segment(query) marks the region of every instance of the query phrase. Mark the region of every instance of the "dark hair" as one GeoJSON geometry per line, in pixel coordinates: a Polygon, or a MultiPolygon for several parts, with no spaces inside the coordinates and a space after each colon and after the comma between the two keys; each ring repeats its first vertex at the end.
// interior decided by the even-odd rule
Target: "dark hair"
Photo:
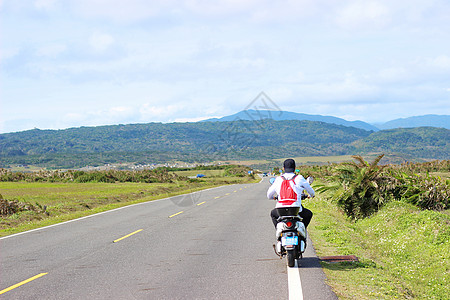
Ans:
{"type": "Polygon", "coordinates": [[[294,172],[296,167],[295,162],[293,159],[286,159],[283,164],[284,170],[286,173],[290,173],[294,172]]]}

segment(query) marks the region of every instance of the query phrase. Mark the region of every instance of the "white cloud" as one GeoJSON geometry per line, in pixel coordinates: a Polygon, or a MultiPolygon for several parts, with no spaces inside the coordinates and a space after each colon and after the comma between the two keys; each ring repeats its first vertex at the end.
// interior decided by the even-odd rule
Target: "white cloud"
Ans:
{"type": "Polygon", "coordinates": [[[64,44],[60,44],[56,43],[54,44],[49,44],[41,47],[37,49],[37,55],[40,56],[54,57],[59,55],[66,51],[67,50],[67,46],[64,44]]]}
{"type": "Polygon", "coordinates": [[[383,3],[376,1],[356,1],[345,6],[337,12],[336,20],[338,25],[350,30],[360,31],[362,29],[380,29],[390,24],[392,18],[390,9],[383,3]]]}
{"type": "Polygon", "coordinates": [[[132,115],[135,113],[134,109],[131,107],[120,106],[118,107],[113,107],[108,110],[106,114],[107,115],[112,117],[117,116],[124,117],[132,115]]]}
{"type": "Polygon", "coordinates": [[[231,69],[235,70],[252,69],[261,69],[266,66],[266,62],[264,59],[260,58],[230,58],[232,59],[222,60],[217,60],[207,63],[207,67],[209,68],[218,69],[231,69]]]}
{"type": "Polygon", "coordinates": [[[54,123],[53,127],[61,126],[66,128],[73,126],[77,126],[77,124],[82,124],[88,126],[109,125],[121,123],[126,122],[132,122],[133,119],[136,119],[137,110],[131,106],[117,106],[113,107],[107,107],[100,109],[75,111],[66,113],[59,118],[54,118],[54,123]],[[62,124],[67,124],[64,126],[62,124]]]}
{"type": "Polygon", "coordinates": [[[436,67],[440,69],[449,69],[450,67],[450,57],[446,55],[439,55],[439,56],[432,58],[427,59],[428,64],[433,67],[436,67]]]}
{"type": "Polygon", "coordinates": [[[59,0],[36,0],[34,4],[37,9],[47,10],[51,10],[55,8],[58,1],[59,0]]]}
{"type": "Polygon", "coordinates": [[[390,84],[404,84],[416,79],[414,76],[414,71],[413,73],[410,66],[393,66],[391,67],[383,68],[376,73],[372,74],[366,76],[366,80],[370,80],[375,84],[379,85],[390,84]]]}
{"type": "Polygon", "coordinates": [[[0,51],[0,62],[2,62],[4,61],[12,58],[19,54],[20,50],[20,48],[16,47],[12,48],[2,48],[2,51],[0,51]]]}
{"type": "Polygon", "coordinates": [[[379,90],[379,86],[366,82],[351,72],[349,72],[339,77],[331,77],[327,80],[310,82],[299,84],[297,90],[296,94],[303,99],[316,102],[319,101],[324,104],[333,103],[337,104],[340,103],[345,103],[357,101],[359,102],[374,101],[374,97],[378,96],[379,90]]]}
{"type": "Polygon", "coordinates": [[[169,10],[173,9],[178,5],[178,1],[168,0],[154,0],[150,1],[144,0],[117,0],[113,2],[109,0],[73,0],[72,3],[73,7],[81,14],[89,18],[105,18],[109,20],[120,22],[133,22],[142,20],[153,17],[163,12],[167,13],[169,10]]]}
{"type": "Polygon", "coordinates": [[[154,19],[163,15],[172,17],[178,20],[185,19],[189,19],[197,21],[202,20],[207,20],[210,22],[227,22],[235,18],[240,22],[255,21],[259,23],[274,22],[283,22],[288,19],[297,21],[299,17],[314,16],[317,18],[321,11],[328,10],[336,5],[328,1],[308,0],[288,0],[280,1],[258,0],[218,0],[214,1],[206,0],[155,0],[151,1],[141,0],[126,0],[112,2],[108,0],[72,0],[73,6],[82,16],[90,18],[104,18],[116,22],[128,23],[154,19]]]}
{"type": "Polygon", "coordinates": [[[99,52],[103,52],[109,48],[114,42],[114,38],[110,35],[105,33],[95,32],[90,36],[89,41],[90,44],[94,51],[99,52]]]}
{"type": "Polygon", "coordinates": [[[189,0],[184,2],[188,9],[196,13],[207,15],[223,15],[234,14],[242,12],[247,12],[253,9],[257,10],[262,3],[261,1],[253,0],[219,0],[215,1],[205,0],[189,0]]]}

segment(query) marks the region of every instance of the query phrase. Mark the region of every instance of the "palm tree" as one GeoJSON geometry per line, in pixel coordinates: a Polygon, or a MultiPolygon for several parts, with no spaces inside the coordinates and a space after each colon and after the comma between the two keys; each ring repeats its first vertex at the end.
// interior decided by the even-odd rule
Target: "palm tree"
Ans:
{"type": "Polygon", "coordinates": [[[384,202],[385,197],[380,188],[384,179],[380,175],[383,170],[384,166],[377,166],[384,154],[380,154],[372,163],[369,163],[360,156],[352,156],[356,161],[349,162],[341,164],[335,168],[335,172],[332,177],[334,183],[328,186],[323,185],[318,188],[318,192],[331,191],[335,192],[333,198],[349,217],[356,219],[366,217],[377,211],[384,202]]]}

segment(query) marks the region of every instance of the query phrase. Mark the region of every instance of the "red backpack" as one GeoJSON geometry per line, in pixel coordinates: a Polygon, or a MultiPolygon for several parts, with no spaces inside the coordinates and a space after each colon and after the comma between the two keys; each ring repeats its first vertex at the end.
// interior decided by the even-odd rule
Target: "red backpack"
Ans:
{"type": "Polygon", "coordinates": [[[283,181],[281,185],[279,198],[279,202],[283,205],[291,205],[295,202],[297,201],[297,193],[293,190],[292,186],[296,185],[295,184],[295,181],[294,181],[297,175],[295,175],[292,179],[288,180],[282,176],[283,181]]]}

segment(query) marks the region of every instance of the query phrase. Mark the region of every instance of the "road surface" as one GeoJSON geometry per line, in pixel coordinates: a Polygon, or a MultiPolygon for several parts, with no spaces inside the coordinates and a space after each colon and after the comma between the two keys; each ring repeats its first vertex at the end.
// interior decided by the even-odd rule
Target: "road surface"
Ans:
{"type": "Polygon", "coordinates": [[[285,260],[281,260],[275,255],[272,246],[276,235],[269,214],[275,203],[265,197],[269,184],[267,178],[257,184],[233,185],[210,189],[192,194],[143,203],[0,239],[0,299],[338,299],[325,283],[325,277],[315,256],[310,242],[299,268],[287,268],[285,260]]]}

